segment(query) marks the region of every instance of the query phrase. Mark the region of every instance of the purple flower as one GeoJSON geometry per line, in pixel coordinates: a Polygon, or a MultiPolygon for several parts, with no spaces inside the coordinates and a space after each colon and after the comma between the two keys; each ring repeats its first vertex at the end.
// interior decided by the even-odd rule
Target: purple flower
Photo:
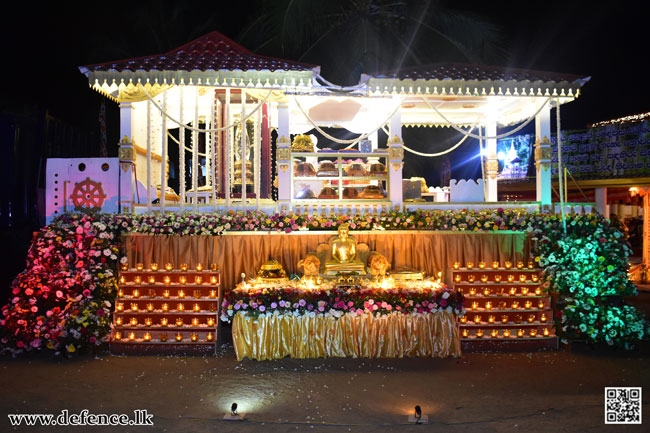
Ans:
{"type": "Polygon", "coordinates": [[[263,305],[260,305],[259,307],[259,311],[264,312],[266,309],[267,308],[263,305]]]}
{"type": "Polygon", "coordinates": [[[304,307],[306,305],[306,301],[304,299],[300,299],[298,302],[299,306],[304,307]]]}
{"type": "Polygon", "coordinates": [[[272,309],[276,309],[278,305],[276,302],[272,302],[270,306],[272,309]]]}

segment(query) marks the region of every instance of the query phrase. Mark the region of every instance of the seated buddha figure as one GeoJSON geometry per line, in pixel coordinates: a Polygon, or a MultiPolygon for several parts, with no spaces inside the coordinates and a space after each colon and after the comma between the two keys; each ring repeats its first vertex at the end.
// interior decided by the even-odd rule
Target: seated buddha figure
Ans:
{"type": "Polygon", "coordinates": [[[329,240],[330,259],[325,262],[325,272],[327,275],[348,274],[353,274],[366,275],[366,266],[361,262],[357,256],[357,242],[354,238],[349,236],[349,224],[341,224],[338,229],[338,236],[329,240]]]}

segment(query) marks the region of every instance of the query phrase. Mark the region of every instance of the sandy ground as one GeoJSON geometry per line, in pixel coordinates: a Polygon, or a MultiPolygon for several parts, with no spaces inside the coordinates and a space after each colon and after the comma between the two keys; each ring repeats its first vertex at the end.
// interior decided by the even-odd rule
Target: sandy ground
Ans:
{"type": "MultiPolygon", "coordinates": [[[[230,346],[216,357],[99,356],[68,360],[40,356],[18,359],[0,358],[1,412],[0,431],[158,431],[179,432],[322,431],[387,432],[392,431],[499,432],[576,431],[643,431],[643,426],[604,426],[604,386],[641,386],[650,391],[650,353],[644,350],[631,353],[606,353],[588,350],[527,353],[471,353],[455,359],[392,359],[388,360],[342,359],[284,360],[261,362],[247,360],[238,363],[230,346]],[[146,409],[153,415],[154,427],[10,427],[6,413],[59,413],[63,408],[73,413],[86,409],[93,413],[131,413],[136,409],[146,409]],[[431,425],[406,425],[406,417],[417,403],[430,418],[431,425]],[[248,412],[248,421],[228,422],[220,420],[233,401],[239,402],[240,412],[248,412]]],[[[645,415],[650,416],[647,402],[644,406],[645,415]]]]}

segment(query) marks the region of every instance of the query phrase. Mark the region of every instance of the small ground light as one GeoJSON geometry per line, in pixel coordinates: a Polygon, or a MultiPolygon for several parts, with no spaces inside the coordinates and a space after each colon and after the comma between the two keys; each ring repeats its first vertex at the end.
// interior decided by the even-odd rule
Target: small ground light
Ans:
{"type": "Polygon", "coordinates": [[[245,420],[245,415],[247,414],[241,414],[237,412],[238,406],[237,402],[233,402],[231,406],[230,413],[226,413],[223,418],[224,420],[233,421],[241,421],[245,420]]]}
{"type": "Polygon", "coordinates": [[[428,415],[423,415],[422,412],[420,405],[416,405],[415,408],[414,413],[408,417],[408,422],[417,424],[428,423],[429,417],[428,419],[428,415]]]}

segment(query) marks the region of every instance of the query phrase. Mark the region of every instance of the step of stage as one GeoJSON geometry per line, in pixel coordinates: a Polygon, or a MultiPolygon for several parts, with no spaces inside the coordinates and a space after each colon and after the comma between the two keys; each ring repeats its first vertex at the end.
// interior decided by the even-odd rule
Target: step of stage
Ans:
{"type": "Polygon", "coordinates": [[[205,271],[201,265],[197,265],[192,269],[183,264],[176,271],[170,263],[161,270],[157,264],[150,264],[147,268],[142,264],[138,264],[133,268],[123,265],[118,277],[118,295],[116,301],[109,347],[112,354],[214,354],[216,350],[219,308],[222,295],[220,291],[220,272],[215,269],[205,271]]]}

